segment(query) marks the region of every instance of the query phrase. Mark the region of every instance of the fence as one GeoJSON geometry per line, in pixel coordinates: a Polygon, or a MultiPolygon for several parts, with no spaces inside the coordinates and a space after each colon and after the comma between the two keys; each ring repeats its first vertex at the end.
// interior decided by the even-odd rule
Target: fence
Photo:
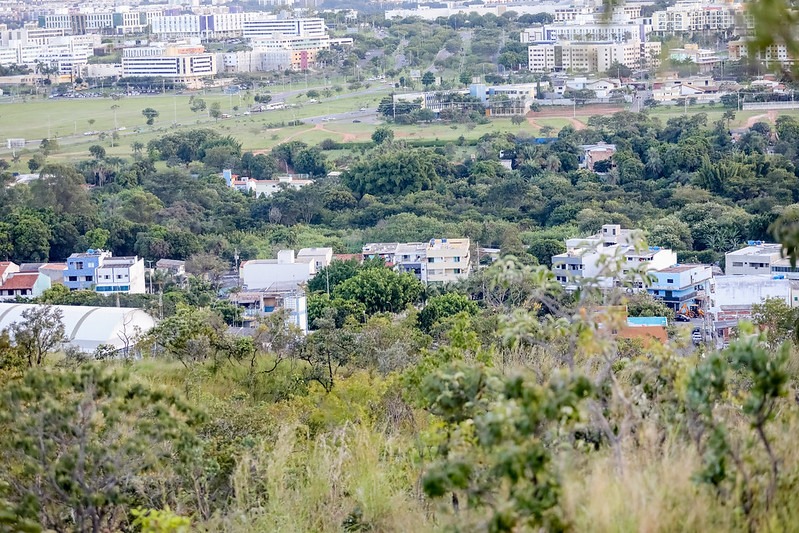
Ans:
{"type": "Polygon", "coordinates": [[[792,109],[799,109],[799,101],[774,101],[770,102],[745,102],[741,105],[743,110],[763,110],[792,109]]]}

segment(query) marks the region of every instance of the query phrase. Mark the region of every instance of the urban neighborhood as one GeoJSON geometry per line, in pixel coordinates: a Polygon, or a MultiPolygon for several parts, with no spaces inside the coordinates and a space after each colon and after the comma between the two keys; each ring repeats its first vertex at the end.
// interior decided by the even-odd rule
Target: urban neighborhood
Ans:
{"type": "Polygon", "coordinates": [[[0,0],[0,461],[0,530],[20,532],[251,532],[794,531],[799,518],[792,494],[799,464],[794,438],[799,422],[799,11],[795,3],[765,0],[386,0],[86,0],[0,0]]]}

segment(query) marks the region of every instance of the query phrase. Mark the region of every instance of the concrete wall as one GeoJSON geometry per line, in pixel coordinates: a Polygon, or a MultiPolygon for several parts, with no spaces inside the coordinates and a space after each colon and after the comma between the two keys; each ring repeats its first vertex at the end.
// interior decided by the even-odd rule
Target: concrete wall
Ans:
{"type": "Polygon", "coordinates": [[[748,306],[761,303],[768,298],[779,298],[791,305],[791,289],[790,280],[784,279],[774,279],[770,276],[750,275],[738,275],[736,276],[719,276],[715,278],[716,282],[715,304],[711,311],[716,311],[723,306],[748,306]]]}
{"type": "Polygon", "coordinates": [[[306,282],[313,276],[313,264],[309,263],[262,263],[255,261],[249,261],[242,266],[241,271],[242,280],[245,287],[249,290],[267,289],[274,284],[282,284],[293,283],[298,285],[306,282]]]}

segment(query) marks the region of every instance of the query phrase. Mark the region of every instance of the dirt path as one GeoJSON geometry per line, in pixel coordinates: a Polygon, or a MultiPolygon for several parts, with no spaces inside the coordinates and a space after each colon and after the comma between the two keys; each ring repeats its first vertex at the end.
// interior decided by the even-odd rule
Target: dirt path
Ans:
{"type": "Polygon", "coordinates": [[[755,123],[763,119],[767,119],[772,123],[776,121],[777,115],[776,110],[771,110],[766,113],[758,115],[753,116],[747,119],[746,124],[746,128],[751,128],[755,123]]]}
{"type": "Polygon", "coordinates": [[[568,120],[575,129],[576,130],[582,130],[587,128],[586,124],[574,118],[569,118],[568,120]]]}

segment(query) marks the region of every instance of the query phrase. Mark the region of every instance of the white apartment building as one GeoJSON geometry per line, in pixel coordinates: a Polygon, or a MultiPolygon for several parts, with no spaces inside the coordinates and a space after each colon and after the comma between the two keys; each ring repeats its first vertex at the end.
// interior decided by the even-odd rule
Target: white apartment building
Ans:
{"type": "Polygon", "coordinates": [[[275,39],[292,36],[301,37],[327,37],[327,30],[323,19],[319,18],[298,18],[296,19],[266,19],[252,20],[244,22],[243,34],[246,39],[275,39]]]}
{"type": "Polygon", "coordinates": [[[599,286],[608,288],[614,286],[618,280],[610,277],[607,270],[608,262],[618,260],[621,264],[621,275],[629,274],[633,269],[643,268],[647,271],[661,270],[677,264],[677,254],[668,248],[652,247],[639,252],[631,245],[634,233],[630,230],[622,229],[620,225],[603,225],[600,232],[589,237],[568,239],[566,243],[567,251],[552,257],[552,269],[556,276],[556,280],[570,290],[578,289],[581,279],[588,278],[594,280],[599,286]]]}
{"type": "Polygon", "coordinates": [[[206,53],[204,47],[200,46],[178,45],[170,45],[165,47],[150,47],[128,48],[123,51],[122,64],[122,76],[127,77],[159,77],[168,78],[177,83],[183,83],[190,87],[200,87],[202,78],[212,76],[217,73],[216,54],[206,53]]]}
{"type": "MultiPolygon", "coordinates": [[[[774,63],[782,65],[787,65],[795,62],[796,60],[789,52],[787,46],[783,43],[776,43],[755,52],[755,58],[769,65],[774,63]]],[[[749,43],[744,39],[740,40],[728,42],[728,56],[729,60],[736,61],[750,56],[749,43]]]]}
{"type": "Polygon", "coordinates": [[[528,50],[528,67],[530,71],[542,73],[550,72],[567,71],[583,73],[605,72],[616,62],[633,69],[642,68],[656,67],[660,50],[660,42],[645,42],[634,40],[625,42],[614,42],[610,41],[596,42],[542,41],[529,43],[528,50]]]}
{"type": "Polygon", "coordinates": [[[103,259],[101,264],[96,268],[95,288],[96,292],[111,294],[116,293],[145,294],[145,287],[144,260],[134,256],[132,257],[110,257],[103,259]]]}
{"type": "Polygon", "coordinates": [[[782,259],[780,244],[766,243],[759,241],[748,241],[747,246],[738,250],[726,253],[725,256],[725,273],[727,276],[734,275],[746,275],[771,274],[773,265],[782,259]]]}
{"type": "Polygon", "coordinates": [[[631,22],[618,23],[597,21],[589,23],[573,24],[560,24],[544,25],[525,29],[521,34],[521,43],[527,43],[541,41],[559,40],[568,41],[613,41],[620,42],[632,40],[646,41],[646,36],[649,30],[648,26],[644,24],[631,22]]]}
{"type": "Polygon", "coordinates": [[[467,277],[471,271],[470,240],[465,238],[459,238],[453,239],[432,239],[427,242],[405,243],[368,243],[362,247],[362,256],[364,260],[379,258],[400,272],[411,273],[424,283],[451,283],[467,277]]]}
{"type": "Polygon", "coordinates": [[[25,65],[33,69],[37,63],[53,67],[57,75],[77,77],[88,62],[88,58],[93,56],[93,47],[72,37],[63,37],[50,39],[48,44],[40,45],[26,45],[21,41],[9,41],[9,46],[5,48],[0,48],[0,65],[8,66],[12,64],[25,65]]]}
{"type": "Polygon", "coordinates": [[[182,38],[200,36],[200,16],[193,14],[183,14],[167,16],[164,15],[152,17],[150,24],[151,32],[161,38],[182,38]]]}
{"type": "Polygon", "coordinates": [[[9,47],[18,42],[25,46],[41,46],[49,44],[52,39],[65,37],[68,33],[63,29],[49,29],[36,27],[36,26],[27,25],[20,29],[5,29],[0,32],[0,47],[9,47]]]}
{"type": "Polygon", "coordinates": [[[80,35],[93,33],[100,34],[124,34],[143,33],[153,17],[162,11],[153,9],[141,10],[132,10],[122,7],[118,10],[93,10],[88,8],[80,12],[66,12],[47,14],[39,17],[38,23],[41,28],[52,30],[62,30],[73,35],[80,35]]]}
{"type": "Polygon", "coordinates": [[[431,239],[426,248],[427,264],[427,277],[425,281],[429,283],[443,283],[454,282],[467,277],[471,271],[470,250],[470,239],[441,239],[431,239]]]}
{"type": "Polygon", "coordinates": [[[269,16],[255,12],[241,12],[239,13],[182,14],[175,15],[163,14],[152,17],[150,23],[152,33],[163,39],[196,37],[203,38],[233,38],[242,36],[245,22],[251,20],[255,20],[269,16]]]}
{"type": "Polygon", "coordinates": [[[662,11],[652,13],[652,31],[662,34],[703,31],[721,31],[730,30],[745,19],[742,12],[729,5],[719,4],[710,4],[693,1],[680,1],[662,11]]]}

